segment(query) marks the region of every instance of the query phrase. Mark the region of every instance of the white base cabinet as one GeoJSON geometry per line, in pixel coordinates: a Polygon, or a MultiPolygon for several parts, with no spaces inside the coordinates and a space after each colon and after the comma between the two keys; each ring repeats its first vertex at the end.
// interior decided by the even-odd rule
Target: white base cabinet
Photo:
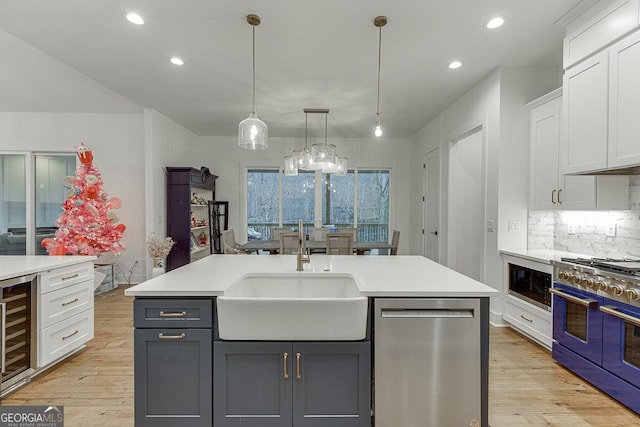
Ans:
{"type": "Polygon", "coordinates": [[[80,264],[40,272],[38,279],[38,368],[42,368],[62,358],[80,348],[94,336],[94,267],[92,261],[80,264]]]}

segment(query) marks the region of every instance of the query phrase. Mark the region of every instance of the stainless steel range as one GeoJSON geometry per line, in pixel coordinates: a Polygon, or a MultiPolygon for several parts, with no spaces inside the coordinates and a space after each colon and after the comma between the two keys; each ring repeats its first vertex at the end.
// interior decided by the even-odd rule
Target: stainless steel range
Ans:
{"type": "Polygon", "coordinates": [[[554,286],[550,291],[553,295],[553,338],[552,353],[555,360],[584,378],[636,412],[640,413],[640,331],[640,258],[617,259],[583,258],[568,259],[564,258],[559,262],[554,262],[554,286]]]}

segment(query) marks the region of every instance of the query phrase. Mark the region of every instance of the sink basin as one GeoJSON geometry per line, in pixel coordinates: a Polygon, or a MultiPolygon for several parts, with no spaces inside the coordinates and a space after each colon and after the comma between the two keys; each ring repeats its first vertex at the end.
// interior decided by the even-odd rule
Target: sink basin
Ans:
{"type": "Polygon", "coordinates": [[[264,340],[268,341],[281,340],[327,340],[336,341],[365,339],[366,334],[367,312],[367,298],[360,295],[359,289],[352,275],[344,274],[325,274],[293,273],[291,274],[248,274],[232,284],[217,300],[218,327],[220,338],[226,340],[264,340]]]}

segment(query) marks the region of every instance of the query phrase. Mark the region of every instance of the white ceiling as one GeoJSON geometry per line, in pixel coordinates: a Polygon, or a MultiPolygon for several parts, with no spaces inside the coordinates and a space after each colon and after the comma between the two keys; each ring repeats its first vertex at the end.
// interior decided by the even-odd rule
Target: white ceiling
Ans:
{"type": "MultiPolygon", "coordinates": [[[[382,30],[382,45],[380,109],[385,137],[408,138],[498,66],[560,66],[563,28],[554,23],[581,0],[245,0],[0,0],[0,27],[138,105],[155,109],[199,135],[236,135],[238,123],[252,110],[251,76],[252,27],[246,22],[246,14],[257,13],[263,22],[256,28],[256,100],[258,116],[268,124],[270,136],[304,136],[305,108],[329,108],[329,137],[371,137],[375,120],[378,41],[378,30],[373,23],[374,16],[387,15],[388,23],[382,30]],[[123,19],[123,11],[137,11],[147,20],[144,26],[134,26],[123,19]],[[507,22],[499,30],[489,31],[483,25],[494,15],[503,15],[507,22]],[[166,60],[174,55],[182,57],[186,64],[178,69],[166,60]],[[446,65],[456,58],[464,63],[458,70],[449,70],[446,65]]],[[[76,108],[72,96],[62,97],[34,97],[20,100],[20,111],[62,111],[76,108]]],[[[93,104],[86,104],[88,113],[101,109],[93,104]]],[[[5,102],[0,105],[6,111],[17,111],[5,102]]]]}

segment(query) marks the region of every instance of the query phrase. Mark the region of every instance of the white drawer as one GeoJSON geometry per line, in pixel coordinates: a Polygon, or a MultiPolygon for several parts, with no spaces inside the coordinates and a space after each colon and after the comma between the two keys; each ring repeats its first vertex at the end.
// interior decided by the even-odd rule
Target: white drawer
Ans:
{"type": "Polygon", "coordinates": [[[51,292],[39,296],[39,314],[38,318],[39,324],[39,329],[46,328],[94,306],[94,294],[92,281],[86,281],[51,292]]]}
{"type": "Polygon", "coordinates": [[[39,280],[39,293],[43,294],[72,285],[89,280],[93,281],[94,273],[93,262],[84,263],[50,270],[40,273],[39,280]]]}
{"type": "Polygon", "coordinates": [[[537,308],[512,296],[506,295],[505,300],[503,318],[506,321],[518,330],[548,348],[551,348],[552,338],[552,328],[551,313],[537,308]]]}
{"type": "Polygon", "coordinates": [[[62,321],[45,329],[39,330],[39,349],[38,366],[43,367],[58,359],[81,346],[94,337],[94,310],[92,308],[62,321]]]}

